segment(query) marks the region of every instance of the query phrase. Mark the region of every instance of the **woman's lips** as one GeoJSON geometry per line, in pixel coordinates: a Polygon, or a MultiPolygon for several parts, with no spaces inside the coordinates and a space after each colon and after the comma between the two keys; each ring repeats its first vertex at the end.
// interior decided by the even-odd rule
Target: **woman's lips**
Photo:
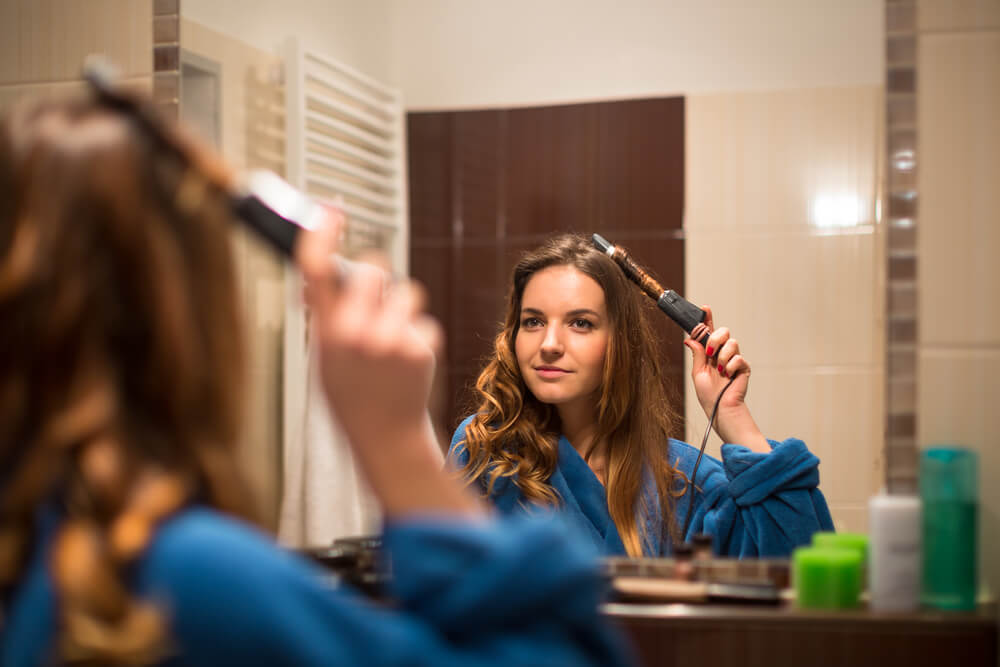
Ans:
{"type": "Polygon", "coordinates": [[[554,379],[566,375],[570,372],[557,367],[547,366],[540,366],[535,369],[538,374],[543,378],[548,379],[554,379]]]}

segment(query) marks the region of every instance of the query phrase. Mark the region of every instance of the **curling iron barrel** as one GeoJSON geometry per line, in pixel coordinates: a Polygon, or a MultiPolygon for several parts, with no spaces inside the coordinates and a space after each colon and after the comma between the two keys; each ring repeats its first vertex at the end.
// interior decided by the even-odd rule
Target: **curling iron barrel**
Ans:
{"type": "Polygon", "coordinates": [[[675,292],[664,288],[632,259],[622,248],[612,244],[597,233],[592,235],[592,241],[595,247],[606,254],[620,266],[625,274],[656,302],[658,307],[692,337],[703,345],[707,344],[708,337],[711,332],[704,322],[706,315],[704,311],[686,300],[675,292]]]}

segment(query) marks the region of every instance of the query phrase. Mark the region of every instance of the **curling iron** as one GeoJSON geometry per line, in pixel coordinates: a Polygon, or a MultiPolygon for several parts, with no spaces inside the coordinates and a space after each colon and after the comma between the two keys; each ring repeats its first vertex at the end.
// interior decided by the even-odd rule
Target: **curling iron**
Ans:
{"type": "Polygon", "coordinates": [[[703,345],[707,344],[708,337],[711,331],[704,321],[706,317],[706,312],[689,302],[672,290],[665,289],[630,257],[623,248],[612,244],[596,232],[591,238],[595,247],[607,255],[618,264],[628,278],[637,284],[645,294],[654,300],[659,308],[693,338],[703,345]]]}
{"type": "MultiPolygon", "coordinates": [[[[219,182],[213,183],[228,194],[230,207],[236,219],[240,220],[283,256],[293,260],[296,241],[302,231],[316,228],[329,213],[326,208],[273,173],[265,170],[252,170],[239,183],[219,182]]],[[[98,58],[89,61],[84,69],[84,77],[100,102],[127,115],[142,128],[158,147],[185,159],[179,148],[171,139],[161,119],[146,106],[130,96],[121,94],[115,83],[115,70],[106,62],[98,58]]],[[[350,272],[355,263],[337,254],[332,259],[341,272],[350,272]]]]}

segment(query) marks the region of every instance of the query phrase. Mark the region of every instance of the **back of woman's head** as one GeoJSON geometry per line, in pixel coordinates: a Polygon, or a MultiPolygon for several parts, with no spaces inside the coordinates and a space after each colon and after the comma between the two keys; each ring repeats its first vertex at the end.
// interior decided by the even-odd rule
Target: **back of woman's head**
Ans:
{"type": "Polygon", "coordinates": [[[664,510],[669,510],[673,470],[662,464],[666,438],[673,429],[674,415],[664,380],[656,337],[649,323],[642,295],[610,258],[596,249],[582,236],[563,233],[526,254],[514,265],[504,321],[494,343],[494,352],[477,381],[476,416],[466,429],[465,447],[469,454],[468,478],[485,477],[488,488],[499,477],[512,476],[527,499],[551,503],[558,500],[548,481],[557,464],[558,417],[554,409],[535,398],[525,385],[516,356],[515,341],[520,327],[522,300],[526,286],[534,275],[551,266],[570,266],[593,279],[602,288],[610,326],[596,413],[596,439],[608,444],[608,471],[607,490],[610,510],[630,554],[639,554],[641,536],[634,531],[634,515],[645,464],[656,478],[664,510]]]}
{"type": "Polygon", "coordinates": [[[165,123],[161,128],[172,150],[127,114],[83,99],[20,105],[0,123],[0,471],[0,585],[9,586],[19,577],[32,538],[32,521],[40,506],[53,501],[65,518],[53,559],[57,591],[63,604],[64,658],[112,662],[140,655],[158,642],[158,616],[131,600],[116,573],[141,552],[157,522],[193,497],[235,513],[248,513],[244,489],[234,472],[231,453],[240,425],[242,353],[241,332],[227,228],[228,214],[221,187],[227,177],[219,164],[165,123]]]}

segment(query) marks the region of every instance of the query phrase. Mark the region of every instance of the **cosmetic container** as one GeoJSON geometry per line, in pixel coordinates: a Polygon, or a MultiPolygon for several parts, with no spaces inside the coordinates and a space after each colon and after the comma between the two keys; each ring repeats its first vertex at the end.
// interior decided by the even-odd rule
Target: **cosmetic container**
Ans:
{"type": "Polygon", "coordinates": [[[797,605],[802,608],[813,609],[851,609],[858,607],[861,588],[861,575],[862,555],[855,549],[816,547],[800,547],[793,552],[793,580],[796,593],[797,605]]]}
{"type": "Polygon", "coordinates": [[[922,452],[920,463],[920,490],[923,507],[922,533],[924,553],[921,602],[925,605],[945,610],[971,610],[975,608],[977,585],[977,532],[978,498],[977,457],[975,452],[959,448],[935,447],[922,452]]]}
{"type": "Polygon", "coordinates": [[[829,548],[840,548],[856,551],[861,557],[861,574],[862,590],[867,586],[868,551],[868,536],[856,533],[840,533],[821,531],[813,534],[812,545],[816,547],[829,548]]]}
{"type": "Polygon", "coordinates": [[[870,596],[870,608],[875,611],[911,611],[919,608],[922,553],[921,499],[914,495],[898,495],[878,494],[869,501],[869,554],[868,585],[870,596]]]}

